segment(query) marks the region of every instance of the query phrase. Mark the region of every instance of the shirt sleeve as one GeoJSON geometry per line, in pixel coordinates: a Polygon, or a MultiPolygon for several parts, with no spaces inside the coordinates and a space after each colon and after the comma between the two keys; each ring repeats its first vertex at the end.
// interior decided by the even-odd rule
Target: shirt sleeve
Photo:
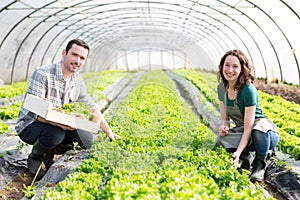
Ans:
{"type": "MultiPolygon", "coordinates": [[[[40,74],[41,73],[37,71],[39,70],[35,70],[35,71],[28,81],[28,87],[25,95],[30,94],[36,95],[36,96],[40,97],[44,97],[45,89],[45,77],[40,74]]],[[[19,112],[18,119],[16,123],[15,129],[18,134],[23,131],[26,127],[37,119],[38,115],[24,108],[23,109],[23,104],[19,112]]]]}
{"type": "Polygon", "coordinates": [[[219,101],[224,101],[225,89],[224,87],[220,82],[217,88],[218,96],[219,101]]]}
{"type": "Polygon", "coordinates": [[[31,78],[29,79],[27,93],[32,94],[39,97],[43,98],[46,97],[46,82],[47,78],[45,74],[38,70],[36,70],[33,74],[31,78]]]}
{"type": "Polygon", "coordinates": [[[257,103],[258,94],[256,89],[254,85],[252,84],[248,85],[244,85],[246,86],[243,88],[242,96],[245,107],[248,107],[256,105],[257,103]]]}
{"type": "Polygon", "coordinates": [[[92,99],[88,93],[87,92],[85,83],[81,75],[78,76],[78,81],[80,92],[78,99],[79,102],[83,102],[93,110],[98,109],[99,107],[92,99]]]}

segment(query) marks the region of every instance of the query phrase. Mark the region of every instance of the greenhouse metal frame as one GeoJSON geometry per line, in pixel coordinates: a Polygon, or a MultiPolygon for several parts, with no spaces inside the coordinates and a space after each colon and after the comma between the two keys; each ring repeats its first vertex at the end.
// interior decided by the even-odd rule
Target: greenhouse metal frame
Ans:
{"type": "Polygon", "coordinates": [[[92,49],[87,62],[83,70],[85,72],[102,71],[108,69],[119,69],[124,68],[128,70],[143,69],[189,67],[216,71],[221,57],[225,52],[231,49],[240,49],[248,55],[255,69],[256,77],[272,81],[278,81],[300,85],[299,51],[300,47],[300,2],[290,0],[231,0],[227,1],[217,0],[176,0],[153,1],[145,0],[75,0],[71,1],[61,0],[1,0],[0,5],[0,48],[1,68],[0,79],[6,84],[27,80],[35,68],[59,60],[67,41],[74,38],[84,39],[92,49]]]}

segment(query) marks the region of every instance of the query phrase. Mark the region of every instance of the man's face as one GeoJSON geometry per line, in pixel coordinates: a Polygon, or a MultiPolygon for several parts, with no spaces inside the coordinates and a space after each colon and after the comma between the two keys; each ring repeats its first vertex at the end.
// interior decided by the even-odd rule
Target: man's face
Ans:
{"type": "Polygon", "coordinates": [[[63,65],[68,72],[73,73],[74,73],[81,69],[88,55],[88,50],[81,46],[75,44],[74,43],[67,53],[66,50],[63,50],[62,57],[63,57],[62,62],[63,65]]]}

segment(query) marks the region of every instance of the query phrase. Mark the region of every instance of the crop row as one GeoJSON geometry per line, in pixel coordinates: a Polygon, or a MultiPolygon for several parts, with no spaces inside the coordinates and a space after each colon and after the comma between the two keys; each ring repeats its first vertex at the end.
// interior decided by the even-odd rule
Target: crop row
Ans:
{"type": "Polygon", "coordinates": [[[108,70],[100,72],[84,73],[83,76],[84,80],[85,80],[87,91],[96,102],[100,101],[106,97],[101,93],[108,87],[108,86],[115,83],[121,79],[129,73],[125,71],[119,70],[108,70]]]}
{"type": "MultiPolygon", "coordinates": [[[[273,121],[278,126],[280,135],[279,149],[291,155],[297,159],[300,159],[300,105],[296,104],[296,103],[285,100],[278,96],[267,94],[259,90],[259,96],[260,106],[267,117],[273,121]]],[[[216,89],[218,84],[217,80],[217,76],[214,74],[210,74],[194,70],[184,71],[178,70],[177,73],[182,75],[185,78],[193,83],[201,92],[205,96],[207,100],[212,102],[214,105],[218,101],[216,89]]]]}
{"type": "Polygon", "coordinates": [[[221,148],[214,148],[216,136],[210,129],[205,126],[180,98],[173,83],[167,75],[161,71],[152,71],[144,74],[128,96],[121,101],[116,112],[109,124],[114,132],[120,135],[121,139],[111,142],[107,138],[103,133],[99,135],[90,155],[78,168],[63,181],[57,184],[55,190],[47,190],[43,199],[168,199],[265,199],[260,189],[253,186],[244,172],[239,172],[232,167],[230,155],[221,148]]]}
{"type": "Polygon", "coordinates": [[[206,99],[206,101],[207,101],[211,102],[217,109],[219,106],[219,102],[217,96],[217,87],[218,83],[216,77],[216,75],[211,73],[205,72],[201,72],[197,70],[175,70],[174,72],[179,74],[183,76],[186,80],[190,81],[195,87],[199,89],[206,99]]]}
{"type": "MultiPolygon", "coordinates": [[[[113,83],[116,82],[129,73],[122,71],[113,70],[109,71],[94,73],[87,73],[82,75],[86,83],[87,88],[88,92],[96,101],[105,98],[101,93],[104,89],[113,83]]],[[[22,101],[17,101],[8,106],[0,106],[0,134],[3,134],[9,132],[9,127],[4,121],[8,119],[17,119],[20,108],[22,104],[22,101]]],[[[22,95],[24,95],[27,87],[27,82],[20,82],[0,87],[0,97],[4,97],[8,99],[16,97],[22,95]]]]}
{"type": "Polygon", "coordinates": [[[0,87],[0,134],[6,133],[9,132],[9,126],[2,120],[16,118],[18,114],[19,108],[19,106],[18,108],[19,103],[15,103],[11,104],[12,100],[13,98],[24,94],[26,90],[27,86],[27,82],[17,82],[9,85],[5,85],[0,87]],[[5,104],[10,104],[12,105],[10,106],[6,106],[4,107],[5,104]]]}
{"type": "Polygon", "coordinates": [[[1,87],[0,88],[0,99],[7,99],[24,94],[27,88],[27,82],[17,82],[9,85],[5,85],[1,87]]]}
{"type": "Polygon", "coordinates": [[[278,127],[280,135],[279,149],[291,155],[297,159],[300,159],[300,105],[293,102],[287,101],[278,96],[272,95],[267,94],[259,91],[261,106],[263,110],[267,117],[273,120],[278,127]]]}

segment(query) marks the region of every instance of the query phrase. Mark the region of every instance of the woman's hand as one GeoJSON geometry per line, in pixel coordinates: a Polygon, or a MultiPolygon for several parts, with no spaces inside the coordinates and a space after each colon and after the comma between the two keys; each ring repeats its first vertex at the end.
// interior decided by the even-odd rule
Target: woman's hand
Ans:
{"type": "Polygon", "coordinates": [[[223,125],[221,126],[220,135],[223,136],[224,136],[228,134],[229,128],[228,126],[223,125]]]}
{"type": "Polygon", "coordinates": [[[240,155],[238,152],[234,152],[232,156],[232,160],[233,158],[232,163],[234,168],[238,168],[237,167],[239,163],[239,159],[240,155]]]}

